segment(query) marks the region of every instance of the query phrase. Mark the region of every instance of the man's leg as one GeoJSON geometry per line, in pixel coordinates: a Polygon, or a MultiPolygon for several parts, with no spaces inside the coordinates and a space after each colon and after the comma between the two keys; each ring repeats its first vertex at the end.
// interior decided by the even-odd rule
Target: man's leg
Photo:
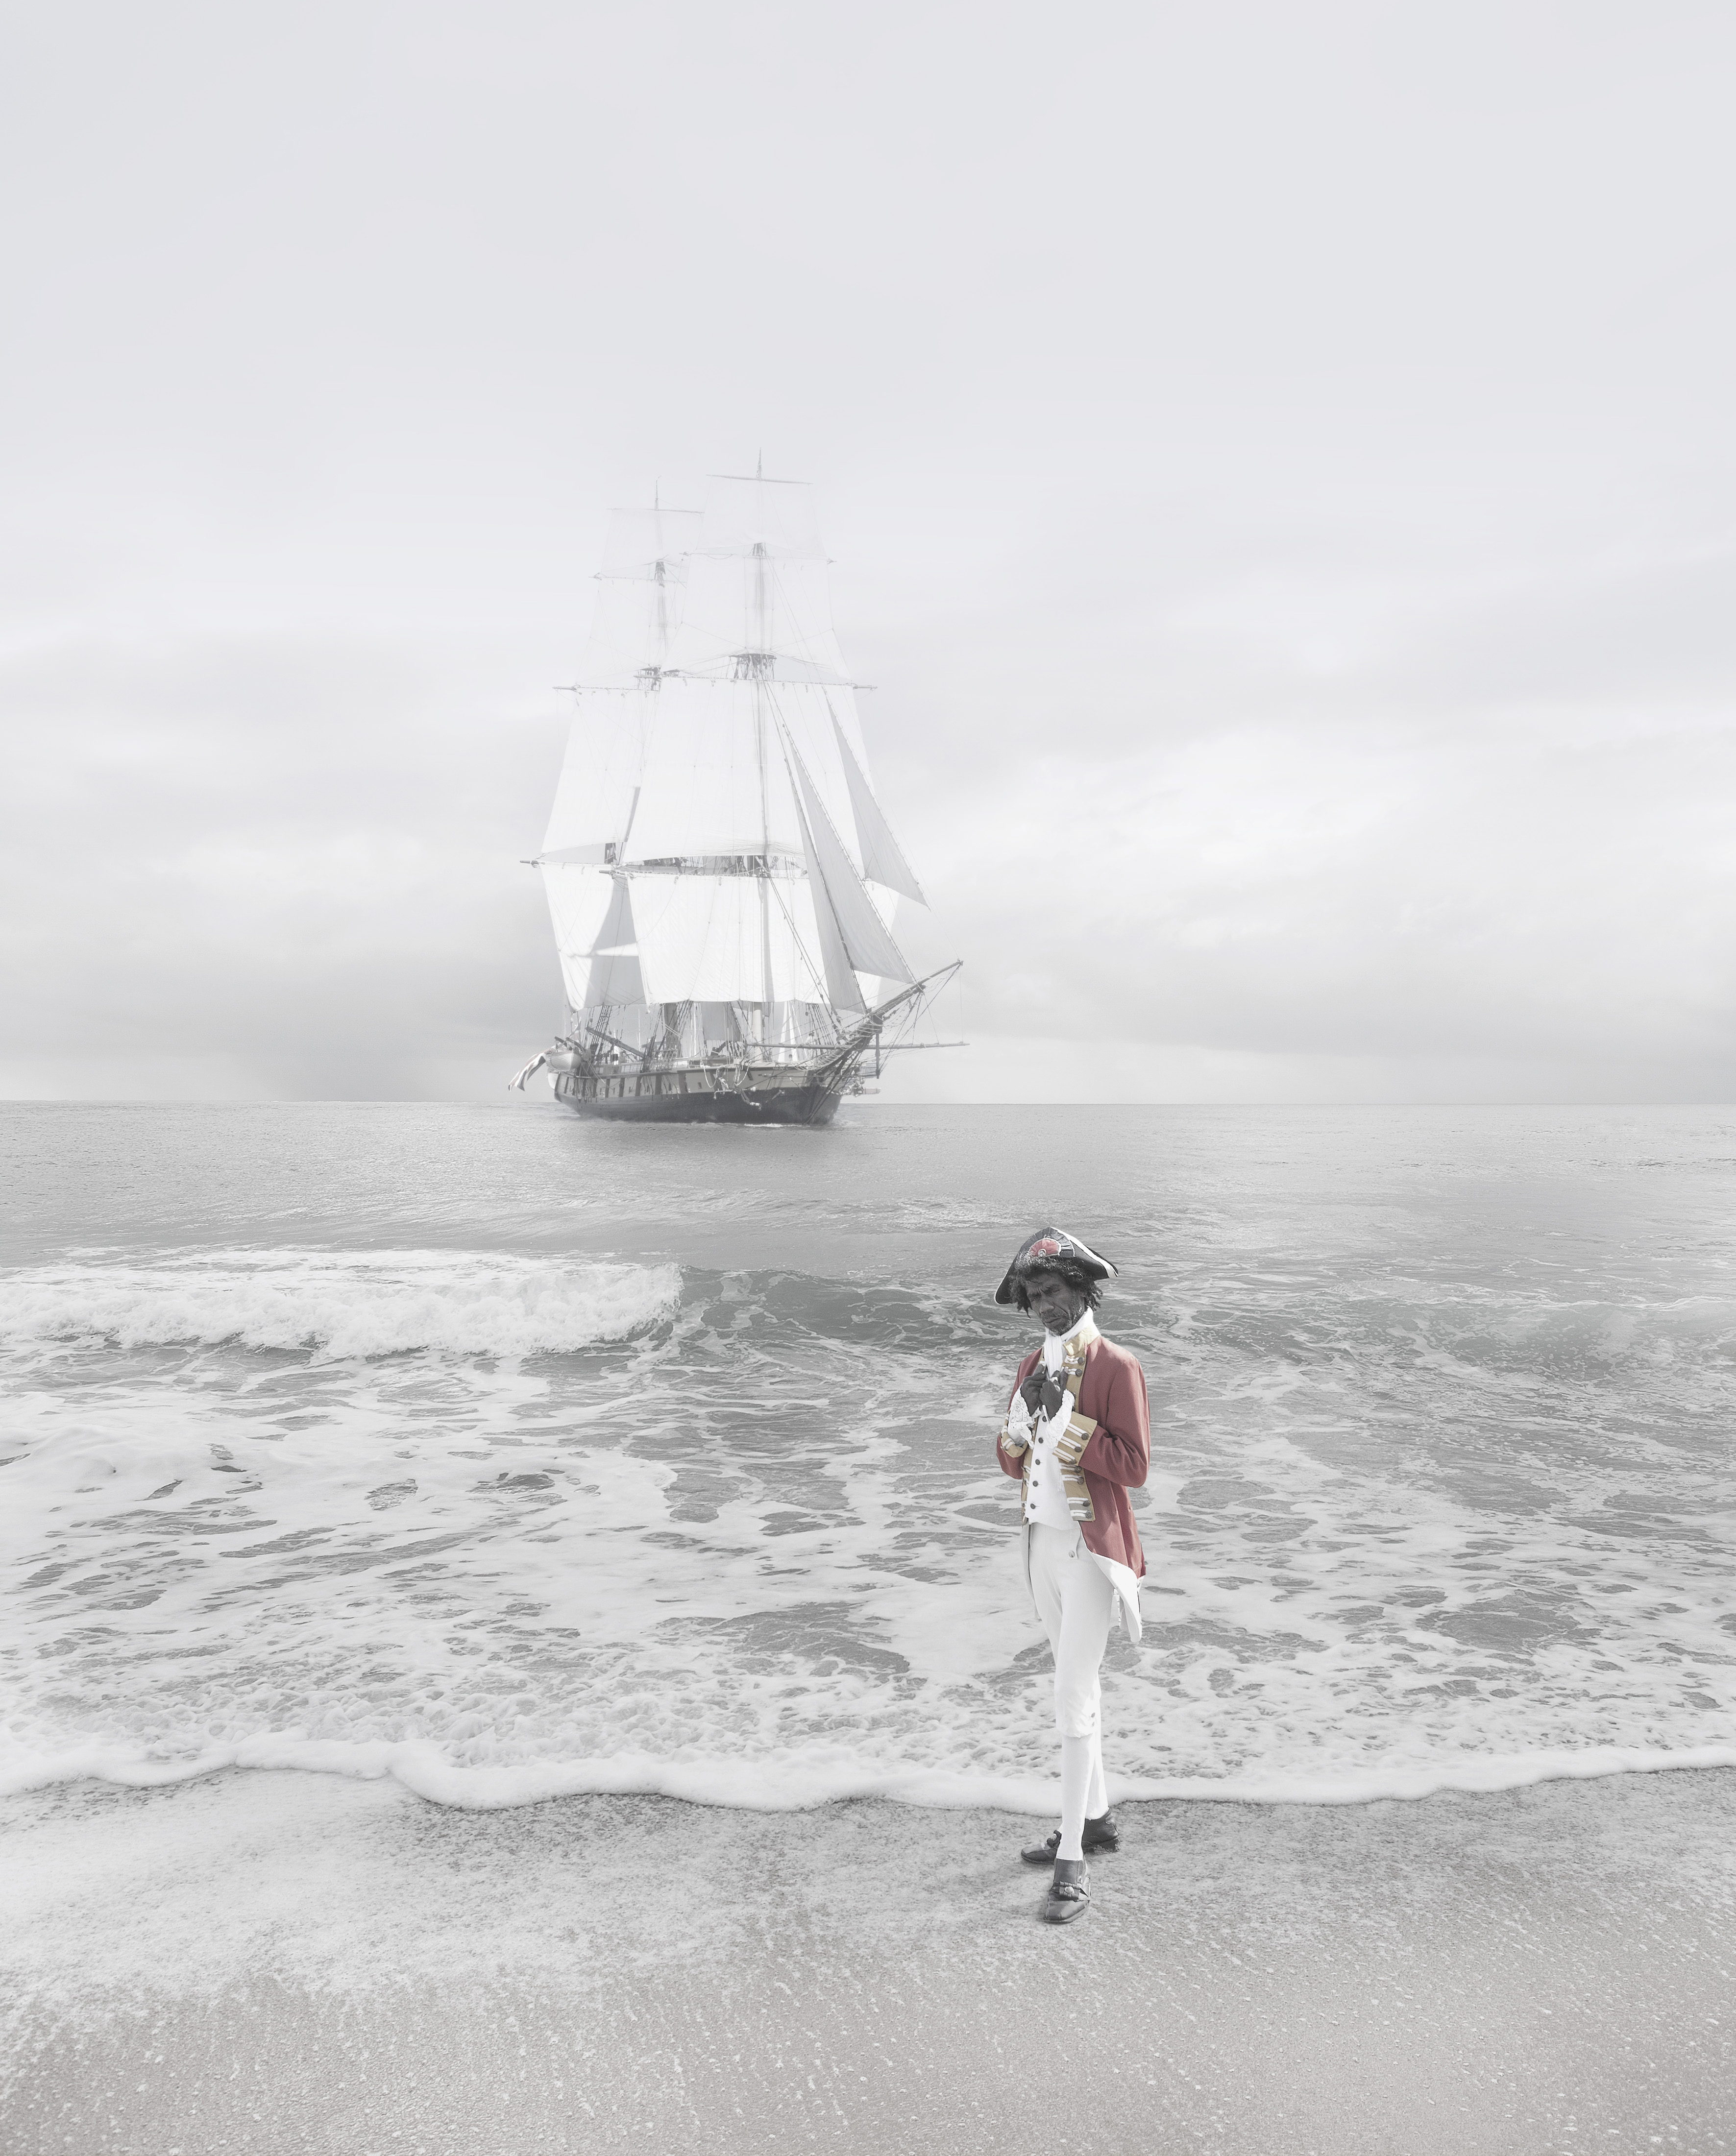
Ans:
{"type": "Polygon", "coordinates": [[[1057,1852],[1058,1861],[1080,1861],[1083,1859],[1082,1836],[1089,1792],[1091,1742],[1088,1737],[1062,1737],[1061,1840],[1057,1852]]]}
{"type": "Polygon", "coordinates": [[[1062,1811],[1058,1861],[1081,1861],[1084,1819],[1107,1809],[1101,1760],[1101,1662],[1106,1647],[1114,1598],[1114,1589],[1076,1537],[1072,1555],[1058,1567],[1062,1619],[1055,1649],[1057,1721],[1062,1741],[1061,1784],[1062,1811]]]}
{"type": "MultiPolygon", "coordinates": [[[[1065,1532],[1030,1524],[1024,1530],[1027,1537],[1028,1577],[1033,1602],[1045,1630],[1052,1653],[1058,1653],[1063,1614],[1061,1583],[1070,1567],[1071,1539],[1065,1532]]],[[[1020,1850],[1025,1862],[1047,1865],[1053,1861],[1058,1836],[1051,1835],[1046,1840],[1034,1842],[1020,1850]]]]}
{"type": "Polygon", "coordinates": [[[1032,1599],[1053,1653],[1058,1653],[1063,1617],[1062,1589],[1068,1565],[1066,1537],[1055,1529],[1033,1525],[1024,1529],[1029,1538],[1029,1577],[1032,1599]]]}
{"type": "Polygon", "coordinates": [[[1097,1727],[1093,1731],[1091,1739],[1090,1779],[1086,1799],[1085,1817],[1093,1820],[1100,1819],[1109,1809],[1102,1763],[1101,1716],[1100,1707],[1097,1727]]]}

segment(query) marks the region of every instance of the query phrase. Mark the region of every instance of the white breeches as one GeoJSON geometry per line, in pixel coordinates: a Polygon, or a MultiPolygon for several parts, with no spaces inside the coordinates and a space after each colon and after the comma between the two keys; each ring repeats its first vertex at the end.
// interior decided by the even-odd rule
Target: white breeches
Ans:
{"type": "Polygon", "coordinates": [[[1100,1738],[1101,1705],[1100,1670],[1117,1599],[1114,1586],[1088,1552],[1077,1527],[1065,1530],[1034,1523],[1028,1527],[1030,1591],[1054,1654],[1056,1724],[1061,1737],[1100,1738]]]}

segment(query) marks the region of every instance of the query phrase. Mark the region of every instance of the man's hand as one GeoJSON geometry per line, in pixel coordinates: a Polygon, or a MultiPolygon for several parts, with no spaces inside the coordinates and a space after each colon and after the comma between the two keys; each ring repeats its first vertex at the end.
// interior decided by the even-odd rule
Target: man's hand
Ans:
{"type": "Polygon", "coordinates": [[[1059,1408],[1064,1397],[1065,1389],[1058,1380],[1048,1378],[1040,1365],[1026,1379],[1020,1389],[1020,1394],[1032,1415],[1053,1414],[1059,1408]]]}

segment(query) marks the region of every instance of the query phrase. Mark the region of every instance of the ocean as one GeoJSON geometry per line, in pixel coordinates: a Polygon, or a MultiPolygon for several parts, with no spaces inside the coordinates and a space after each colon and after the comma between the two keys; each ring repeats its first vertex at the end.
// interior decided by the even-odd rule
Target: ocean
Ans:
{"type": "Polygon", "coordinates": [[[1005,1260],[1030,1227],[1058,1219],[1120,1262],[1100,1322],[1141,1358],[1151,1383],[1154,1468],[1137,1503],[1148,1559],[1143,1644],[1113,1635],[1105,1674],[1105,1756],[1113,1795],[1348,1801],[1671,1765],[1735,1763],[1736,1111],[1721,1109],[847,1108],[829,1131],[614,1128],[537,1107],[384,1104],[2,1108],[0,1788],[168,1782],[238,1765],[396,1780],[439,1804],[495,1808],[570,1792],[650,1792],[773,1811],[850,1795],[1042,1811],[1055,1802],[1049,1657],[1020,1578],[1015,1486],[997,1471],[994,1437],[1028,1323],[992,1301],[1005,1260]]]}

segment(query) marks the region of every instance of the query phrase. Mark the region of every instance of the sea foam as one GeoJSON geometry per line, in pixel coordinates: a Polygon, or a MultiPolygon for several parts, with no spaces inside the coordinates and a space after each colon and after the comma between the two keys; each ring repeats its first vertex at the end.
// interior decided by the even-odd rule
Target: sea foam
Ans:
{"type": "Polygon", "coordinates": [[[442,1355],[516,1357],[572,1351],[600,1340],[622,1339],[669,1309],[680,1291],[678,1267],[568,1262],[424,1250],[367,1252],[223,1250],[137,1260],[40,1267],[7,1276],[0,1312],[0,1344],[108,1342],[121,1348],[234,1342],[247,1348],[307,1351],[318,1359],[367,1358],[423,1350],[442,1355]]]}
{"type": "MultiPolygon", "coordinates": [[[[839,1754],[830,1747],[746,1758],[680,1759],[631,1752],[587,1760],[538,1759],[500,1767],[456,1765],[444,1748],[429,1742],[351,1743],[265,1734],[172,1761],[150,1758],[131,1748],[89,1744],[58,1755],[16,1753],[0,1769],[0,1797],[85,1779],[136,1789],[167,1788],[233,1769],[310,1773],[364,1781],[390,1779],[423,1799],[451,1809],[492,1812],[581,1795],[658,1795],[702,1805],[770,1812],[804,1810],[835,1802],[872,1799],[947,1810],[985,1809],[1045,1817],[1058,1807],[1059,1781],[1050,1776],[907,1766],[839,1754]]],[[[1369,1764],[1356,1771],[1315,1774],[1299,1763],[1287,1772],[1258,1769],[1217,1776],[1108,1774],[1111,1802],[1199,1802],[1327,1806],[1422,1799],[1443,1794],[1495,1794],[1551,1782],[1736,1766],[1736,1742],[1673,1748],[1605,1746],[1369,1764]]]]}
{"type": "MultiPolygon", "coordinates": [[[[472,1248],[355,1250],[254,1246],[243,1222],[223,1250],[67,1254],[12,1270],[1,1298],[3,1774],[13,1785],[74,1774],[149,1784],[242,1765],[391,1784],[439,1804],[493,1809],[574,1792],[639,1790],[773,1810],[850,1796],[1050,1810],[1055,1755],[1048,1658],[1018,1567],[1016,1489],[997,1470],[993,1440],[1020,1330],[983,1290],[993,1270],[936,1183],[1007,1177],[992,1133],[951,1122],[944,1163],[856,1134],[824,1154],[707,1139],[615,1152],[606,1132],[536,1139],[536,1188],[557,1177],[538,1235],[594,1205],[599,1249],[582,1262],[472,1248]],[[604,1171],[682,1194],[707,1174],[734,1271],[698,1263],[695,1234],[657,1229],[683,1267],[605,1257],[632,1195],[597,1198],[604,1171]],[[850,1211],[897,1231],[871,1270],[813,1269],[850,1211]],[[742,1219],[774,1257],[748,1267],[742,1219]]],[[[1529,1142],[1492,1148],[1487,1178],[1467,1186],[1461,1130],[1437,1182],[1414,1119],[1367,1168],[1343,1143],[1310,1162],[1287,1122],[1238,1165],[1215,1124],[1179,1169],[1174,1125],[1105,1160],[1095,1219],[1125,1268],[1105,1325],[1151,1375],[1156,1465],[1135,1503],[1151,1562],[1143,1646],[1112,1639],[1104,1674],[1107,1766],[1121,1797],[1343,1803],[1728,1761],[1736,1718],[1736,1573],[1728,1461],[1736,1369],[1722,1283],[1728,1229],[1697,1151],[1661,1233],[1656,1178],[1573,1196],[1584,1220],[1528,1192],[1529,1142]],[[1157,1204],[1157,1178],[1194,1193],[1189,1206],[1157,1204]]],[[[501,1220],[493,1161],[469,1198],[476,1220],[501,1220]]],[[[269,1192],[255,1229],[289,1216],[300,1187],[269,1192]]]]}

